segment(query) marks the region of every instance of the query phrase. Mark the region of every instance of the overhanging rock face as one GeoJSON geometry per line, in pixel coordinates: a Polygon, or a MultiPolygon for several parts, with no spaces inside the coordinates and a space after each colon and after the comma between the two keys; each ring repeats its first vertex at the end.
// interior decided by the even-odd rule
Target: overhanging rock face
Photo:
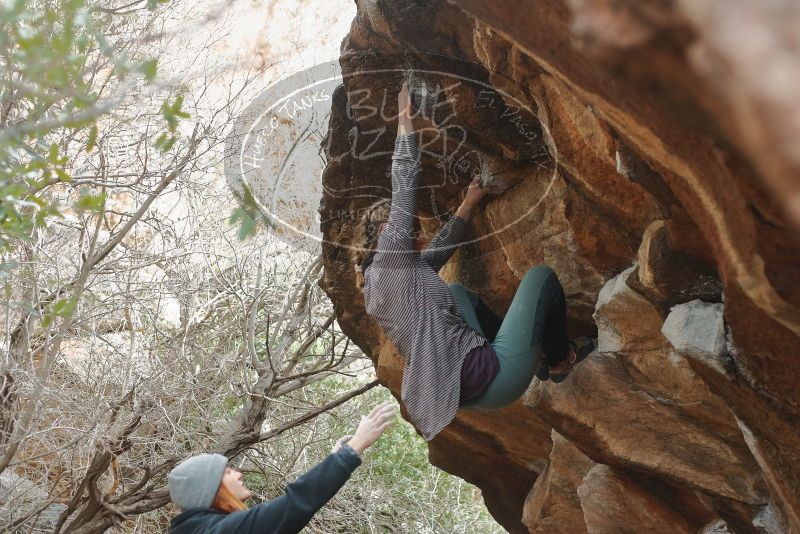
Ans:
{"type": "Polygon", "coordinates": [[[795,1],[674,0],[666,2],[555,0],[358,1],[358,13],[341,51],[345,84],[333,97],[321,213],[325,274],[322,285],[333,301],[342,329],[374,359],[381,379],[399,398],[403,361],[365,311],[349,254],[360,209],[390,192],[389,170],[396,94],[403,79],[410,81],[426,114],[415,122],[424,144],[418,203],[423,231],[429,236],[458,204],[458,195],[475,173],[494,179],[496,191],[472,222],[473,242],[465,244],[442,271],[444,279],[464,283],[500,314],[504,313],[525,270],[541,262],[553,267],[566,289],[570,335],[599,334],[600,348],[562,384],[533,382],[525,396],[512,407],[496,412],[464,412],[430,444],[430,462],[479,486],[490,511],[509,532],[800,532],[800,241],[791,198],[800,188],[800,50],[797,44],[800,12],[795,1]]]}

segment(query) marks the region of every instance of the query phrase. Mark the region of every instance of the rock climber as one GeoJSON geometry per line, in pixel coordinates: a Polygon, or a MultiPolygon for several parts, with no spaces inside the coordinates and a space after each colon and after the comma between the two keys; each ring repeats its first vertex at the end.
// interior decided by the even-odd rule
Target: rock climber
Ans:
{"type": "Polygon", "coordinates": [[[248,508],[244,502],[253,496],[243,482],[241,472],[228,466],[228,458],[219,454],[199,454],[184,460],[168,474],[168,484],[171,500],[182,512],[172,519],[169,533],[174,534],[222,534],[231,533],[288,534],[300,532],[316,512],[335,495],[362,461],[361,454],[376,441],[393,421],[395,413],[392,403],[384,403],[375,407],[368,415],[363,417],[353,436],[345,436],[337,441],[331,453],[321,462],[287,486],[284,495],[248,508]]]}
{"type": "Polygon", "coordinates": [[[473,293],[460,284],[446,284],[437,274],[465,237],[471,215],[488,191],[477,178],[472,181],[457,212],[439,230],[425,250],[416,251],[415,240],[417,177],[421,170],[408,86],[404,83],[398,95],[398,124],[391,169],[392,198],[378,201],[365,211],[360,223],[354,260],[358,283],[362,287],[367,313],[377,321],[405,361],[401,395],[410,419],[426,440],[430,440],[453,420],[458,409],[497,409],[511,404],[524,393],[534,376],[559,383],[595,348],[596,340],[585,338],[568,341],[566,329],[566,303],[563,289],[553,269],[542,265],[533,267],[524,275],[504,319],[500,319],[473,293]]]}

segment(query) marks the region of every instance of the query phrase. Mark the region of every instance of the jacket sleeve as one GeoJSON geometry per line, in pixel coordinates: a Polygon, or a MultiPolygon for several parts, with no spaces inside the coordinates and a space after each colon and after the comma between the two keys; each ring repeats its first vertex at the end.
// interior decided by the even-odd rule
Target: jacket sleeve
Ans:
{"type": "Polygon", "coordinates": [[[452,255],[456,248],[462,244],[467,234],[468,222],[460,216],[454,216],[441,226],[426,248],[421,254],[421,258],[437,273],[452,255]]]}
{"type": "Polygon", "coordinates": [[[389,218],[385,227],[378,240],[378,255],[385,253],[390,262],[397,259],[411,258],[415,251],[414,242],[414,223],[416,216],[416,197],[417,181],[421,168],[415,132],[397,135],[392,161],[391,173],[392,193],[389,218]]]}
{"type": "Polygon", "coordinates": [[[344,444],[338,452],[330,454],[321,462],[287,486],[284,495],[272,500],[266,501],[248,510],[230,514],[222,523],[227,523],[216,532],[222,533],[292,534],[300,532],[307,524],[316,512],[332,498],[349,478],[354,469],[361,464],[361,457],[350,447],[344,444]]]}

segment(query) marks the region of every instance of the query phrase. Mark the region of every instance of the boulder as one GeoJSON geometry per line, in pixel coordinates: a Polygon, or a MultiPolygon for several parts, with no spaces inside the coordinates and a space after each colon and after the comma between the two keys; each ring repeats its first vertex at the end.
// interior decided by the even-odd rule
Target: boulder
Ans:
{"type": "Polygon", "coordinates": [[[800,532],[800,444],[797,437],[800,336],[800,161],[796,140],[800,135],[800,50],[796,45],[800,10],[794,1],[684,0],[651,3],[628,0],[431,0],[357,0],[358,13],[342,46],[343,85],[333,95],[329,127],[323,147],[330,160],[321,178],[327,191],[360,193],[325,195],[320,206],[324,270],[321,284],[333,302],[340,327],[375,362],[379,379],[399,398],[403,360],[364,309],[348,250],[356,231],[354,214],[390,189],[389,160],[393,139],[392,97],[384,115],[357,116],[347,102],[356,89],[378,110],[386,93],[394,96],[403,78],[427,89],[442,87],[425,116],[415,119],[424,147],[417,204],[424,234],[429,237],[457,207],[461,192],[476,173],[495,185],[480,211],[471,218],[472,241],[462,246],[440,273],[447,282],[463,282],[500,315],[506,311],[522,275],[534,264],[550,264],[566,289],[569,335],[599,335],[600,347],[561,384],[533,381],[523,399],[499,412],[464,412],[429,444],[431,463],[478,485],[490,511],[509,532],[547,532],[561,521],[580,532],[657,531],[673,524],[671,531],[800,532]],[[374,157],[355,157],[366,143],[373,147],[374,157]]]}
{"type": "Polygon", "coordinates": [[[732,371],[732,364],[726,354],[726,341],[723,314],[724,306],[720,303],[706,303],[699,300],[694,300],[687,303],[675,306],[665,320],[661,331],[675,349],[680,353],[700,360],[710,367],[725,375],[730,375],[732,371]]]}
{"type": "Polygon", "coordinates": [[[581,505],[578,489],[586,475],[596,464],[582,453],[582,452],[554,430],[551,434],[553,445],[547,466],[538,478],[526,500],[523,512],[523,523],[529,528],[529,532],[540,534],[578,534],[588,532],[581,510],[581,505]]]}
{"type": "Polygon", "coordinates": [[[663,319],[658,309],[648,300],[629,286],[627,282],[636,267],[630,267],[607,282],[599,292],[593,317],[598,328],[598,350],[602,352],[613,352],[631,349],[646,350],[655,350],[664,346],[664,338],[659,334],[663,319]]]}
{"type": "Polygon", "coordinates": [[[589,534],[604,534],[610,532],[625,534],[638,534],[644,532],[659,534],[694,534],[702,524],[702,518],[686,514],[684,510],[674,507],[617,469],[606,465],[596,465],[586,475],[577,490],[589,534]]]}

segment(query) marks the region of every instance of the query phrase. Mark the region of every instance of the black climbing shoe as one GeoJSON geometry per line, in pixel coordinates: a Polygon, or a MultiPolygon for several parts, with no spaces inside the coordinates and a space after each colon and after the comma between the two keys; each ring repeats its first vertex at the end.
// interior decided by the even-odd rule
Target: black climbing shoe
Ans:
{"type": "Polygon", "coordinates": [[[550,367],[549,372],[550,380],[556,383],[563,382],[575,366],[583,360],[596,349],[598,340],[584,337],[581,337],[569,342],[573,352],[569,355],[568,360],[554,367],[550,367]]]}
{"type": "Polygon", "coordinates": [[[543,355],[541,356],[538,366],[535,372],[535,376],[541,381],[545,381],[549,380],[550,376],[549,371],[550,367],[543,355]]]}

